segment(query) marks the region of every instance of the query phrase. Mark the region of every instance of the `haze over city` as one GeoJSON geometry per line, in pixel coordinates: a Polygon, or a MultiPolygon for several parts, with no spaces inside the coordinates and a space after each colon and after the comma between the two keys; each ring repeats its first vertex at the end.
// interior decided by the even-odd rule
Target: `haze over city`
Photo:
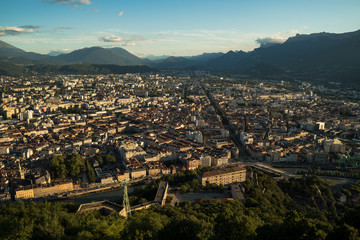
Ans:
{"type": "Polygon", "coordinates": [[[141,57],[152,55],[190,56],[207,52],[226,52],[230,50],[239,50],[250,51],[265,42],[283,42],[289,37],[299,34],[306,34],[325,31],[335,33],[355,31],[359,29],[360,16],[360,2],[356,0],[342,1],[338,0],[302,1],[268,1],[264,0],[252,1],[234,1],[230,0],[220,1],[191,1],[187,0],[177,1],[152,1],[140,0],[136,1],[94,0],[3,0],[1,4],[0,24],[0,36],[1,40],[25,50],[45,54],[53,51],[68,52],[81,48],[94,46],[109,47],[122,47],[134,54],[141,57]]]}

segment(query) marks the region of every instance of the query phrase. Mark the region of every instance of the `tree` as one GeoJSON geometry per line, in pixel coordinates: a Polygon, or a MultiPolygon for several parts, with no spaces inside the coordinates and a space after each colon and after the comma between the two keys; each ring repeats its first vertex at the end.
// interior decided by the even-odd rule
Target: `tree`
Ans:
{"type": "Polygon", "coordinates": [[[94,170],[90,164],[89,161],[86,161],[86,170],[88,178],[90,183],[94,183],[95,181],[95,175],[94,170]]]}
{"type": "Polygon", "coordinates": [[[111,164],[116,163],[116,157],[111,155],[107,155],[109,154],[106,155],[103,157],[105,165],[106,164],[111,164]]]}
{"type": "Polygon", "coordinates": [[[86,166],[85,168],[85,163],[84,161],[79,154],[74,154],[76,155],[71,155],[67,156],[66,160],[65,160],[67,168],[71,177],[75,177],[79,175],[81,173],[85,172],[86,166]]]}
{"type": "Polygon", "coordinates": [[[64,179],[67,175],[68,173],[65,164],[65,160],[63,156],[56,155],[52,155],[50,159],[50,171],[53,178],[57,178],[64,179]]]}

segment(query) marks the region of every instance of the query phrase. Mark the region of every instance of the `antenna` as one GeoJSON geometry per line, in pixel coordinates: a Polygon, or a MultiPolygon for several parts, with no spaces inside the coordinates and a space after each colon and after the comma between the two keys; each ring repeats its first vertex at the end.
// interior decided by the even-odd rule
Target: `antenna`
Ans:
{"type": "Polygon", "coordinates": [[[131,211],[130,204],[128,196],[127,186],[128,180],[123,180],[125,181],[122,181],[124,185],[123,202],[123,206],[125,209],[127,218],[129,216],[131,216],[131,211]]]}

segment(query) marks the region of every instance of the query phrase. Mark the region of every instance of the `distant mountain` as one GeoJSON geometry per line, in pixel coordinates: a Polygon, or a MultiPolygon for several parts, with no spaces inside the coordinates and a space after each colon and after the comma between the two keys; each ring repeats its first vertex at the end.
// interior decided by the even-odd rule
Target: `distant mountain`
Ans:
{"type": "Polygon", "coordinates": [[[23,64],[31,64],[36,63],[39,61],[46,61],[48,60],[48,56],[31,52],[27,52],[21,49],[15,47],[2,41],[0,41],[0,59],[5,60],[16,63],[23,64]]]}
{"type": "Polygon", "coordinates": [[[202,64],[203,65],[210,60],[214,59],[223,55],[225,54],[223,53],[204,53],[200,55],[191,56],[177,57],[172,56],[168,57],[165,59],[161,60],[153,61],[152,66],[156,66],[157,68],[164,69],[178,69],[193,68],[191,69],[198,68],[202,68],[202,64]]]}
{"type": "Polygon", "coordinates": [[[116,74],[135,73],[155,72],[159,71],[146,65],[128,66],[123,66],[108,64],[82,64],[60,65],[51,65],[42,64],[38,65],[27,66],[27,71],[41,73],[45,73],[72,74],[116,74]]]}
{"type": "Polygon", "coordinates": [[[184,57],[175,57],[171,56],[173,57],[169,57],[162,61],[157,63],[155,63],[152,65],[160,69],[180,69],[189,67],[195,64],[194,63],[194,62],[184,57]]]}
{"type": "Polygon", "coordinates": [[[109,48],[93,47],[76,50],[70,53],[53,56],[39,54],[30,52],[26,52],[0,40],[0,60],[4,60],[9,63],[13,63],[26,65],[37,64],[57,64],[61,65],[72,64],[109,64],[121,66],[134,65],[148,65],[160,69],[201,69],[215,71],[223,71],[234,72],[264,77],[269,76],[281,76],[289,75],[315,79],[324,79],[324,81],[337,81],[349,84],[356,84],[360,85],[360,30],[358,31],[340,34],[328,33],[316,33],[305,35],[297,35],[280,44],[264,44],[250,52],[236,51],[230,51],[226,53],[206,53],[196,56],[174,57],[170,56],[163,59],[164,55],[153,61],[149,59],[142,59],[130,53],[122,48],[109,48]]]}
{"type": "Polygon", "coordinates": [[[204,64],[209,61],[216,58],[220,57],[224,55],[224,53],[220,52],[216,53],[204,53],[200,55],[191,56],[189,57],[184,57],[192,61],[196,64],[204,64]]]}
{"type": "Polygon", "coordinates": [[[65,53],[57,54],[60,52],[53,52],[49,55],[38,54],[31,52],[27,52],[4,42],[0,40],[0,60],[4,60],[18,64],[58,64],[63,65],[63,64],[86,63],[109,64],[113,64],[122,66],[131,65],[138,65],[151,64],[151,60],[142,59],[130,53],[122,48],[107,48],[95,47],[79,49],[74,51],[70,53],[65,53]]]}
{"type": "MultiPolygon", "coordinates": [[[[243,51],[233,52],[235,51],[230,51],[221,56],[213,59],[209,60],[205,65],[207,69],[216,70],[228,70],[237,69],[240,61],[246,59],[249,55],[250,54],[243,51]]],[[[244,65],[244,69],[248,67],[250,67],[250,64],[245,67],[244,65]]]]}
{"type": "Polygon", "coordinates": [[[25,53],[26,52],[14,46],[0,40],[0,58],[5,59],[10,57],[17,56],[17,55],[25,53]]]}
{"type": "Polygon", "coordinates": [[[23,73],[23,68],[19,66],[12,63],[11,63],[4,61],[0,61],[0,75],[19,75],[23,73]]]}
{"type": "Polygon", "coordinates": [[[69,51],[65,50],[54,50],[50,52],[46,55],[53,56],[57,56],[63,54],[69,53],[69,51]]]}
{"type": "MultiPolygon", "coordinates": [[[[268,67],[270,66],[283,71],[298,73],[304,75],[343,82],[345,81],[360,85],[360,63],[359,59],[360,53],[360,30],[358,31],[340,34],[326,33],[317,33],[306,35],[297,35],[288,39],[284,43],[271,46],[257,48],[250,52],[235,52],[231,51],[222,56],[209,61],[205,65],[207,69],[212,70],[247,72],[258,72],[253,70],[254,65],[258,70],[259,64],[263,64],[268,67]]],[[[279,72],[277,71],[268,71],[271,72],[279,72]]]]}
{"type": "Polygon", "coordinates": [[[165,55],[157,56],[153,55],[149,55],[144,58],[142,59],[148,59],[152,61],[156,61],[163,60],[171,56],[169,55],[165,55]]]}
{"type": "Polygon", "coordinates": [[[131,65],[140,65],[145,64],[145,60],[141,59],[125,50],[121,48],[111,48],[92,47],[88,48],[79,49],[67,54],[62,54],[54,58],[63,61],[67,63],[88,63],[109,64],[114,64],[122,66],[131,65]]]}
{"type": "Polygon", "coordinates": [[[15,47],[15,46],[9,44],[5,42],[0,40],[0,49],[4,48],[17,50],[24,51],[20,49],[15,47]]]}

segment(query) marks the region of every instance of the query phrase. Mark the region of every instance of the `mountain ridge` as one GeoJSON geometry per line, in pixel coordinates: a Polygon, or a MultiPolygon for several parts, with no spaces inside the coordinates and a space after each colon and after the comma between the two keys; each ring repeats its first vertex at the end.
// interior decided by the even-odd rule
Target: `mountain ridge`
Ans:
{"type": "Polygon", "coordinates": [[[146,59],[142,59],[134,55],[122,48],[112,48],[92,47],[79,49],[74,51],[56,56],[44,55],[30,52],[26,52],[0,40],[0,60],[4,60],[12,63],[29,65],[42,63],[63,65],[66,64],[78,64],[82,63],[93,64],[112,64],[121,66],[134,65],[148,65],[159,69],[170,70],[192,70],[227,71],[233,73],[237,73],[254,75],[258,74],[272,76],[284,74],[291,74],[308,76],[318,78],[354,83],[360,85],[360,62],[357,57],[360,56],[360,30],[344,33],[328,33],[324,32],[308,34],[297,34],[296,36],[288,38],[285,42],[278,44],[273,44],[260,47],[248,52],[240,51],[230,51],[226,53],[206,53],[199,55],[187,57],[178,57],[170,56],[164,59],[153,61],[146,59]],[[261,72],[261,67],[266,68],[261,72]]]}

